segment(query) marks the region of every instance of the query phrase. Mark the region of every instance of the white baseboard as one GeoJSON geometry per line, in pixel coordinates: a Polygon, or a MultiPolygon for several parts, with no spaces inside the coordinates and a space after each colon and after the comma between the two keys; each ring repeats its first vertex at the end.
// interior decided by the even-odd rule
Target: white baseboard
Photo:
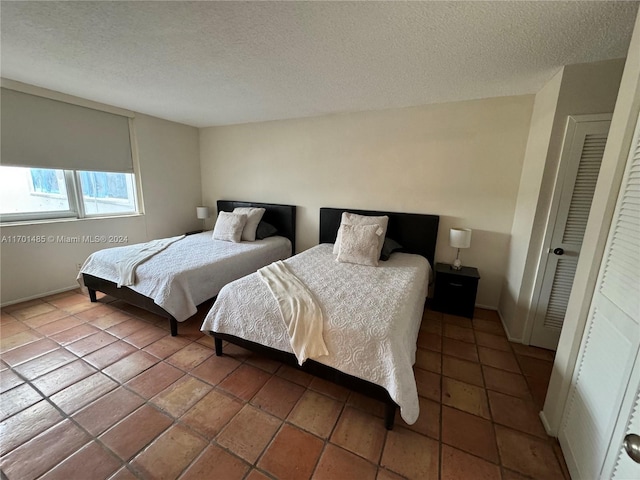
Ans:
{"type": "Polygon", "coordinates": [[[497,307],[493,306],[484,305],[480,304],[475,304],[476,309],[477,308],[480,308],[488,310],[497,311],[497,307]]]}
{"type": "Polygon", "coordinates": [[[522,343],[522,338],[516,338],[510,335],[509,331],[501,314],[498,308],[492,306],[488,306],[476,304],[476,308],[480,308],[488,310],[496,311],[500,320],[504,330],[507,337],[510,342],[518,343],[522,343]]]}
{"type": "Polygon", "coordinates": [[[523,339],[521,338],[517,338],[512,336],[509,331],[504,320],[504,319],[499,310],[497,310],[498,315],[502,324],[504,330],[506,334],[509,341],[511,342],[523,344],[523,339]]]}
{"type": "Polygon", "coordinates": [[[552,437],[557,437],[557,434],[551,427],[545,416],[544,411],[540,411],[539,414],[540,419],[547,434],[552,437]]]}
{"type": "Polygon", "coordinates": [[[32,296],[22,298],[0,303],[0,307],[4,307],[24,302],[56,294],[78,289],[81,287],[77,284],[73,286],[66,287],[52,291],[40,293],[32,296]]]}

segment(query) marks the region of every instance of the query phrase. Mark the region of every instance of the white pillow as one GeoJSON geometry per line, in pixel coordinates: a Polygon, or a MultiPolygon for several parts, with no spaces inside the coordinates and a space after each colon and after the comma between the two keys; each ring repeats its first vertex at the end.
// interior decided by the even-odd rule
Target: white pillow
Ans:
{"type": "Polygon", "coordinates": [[[346,224],[342,225],[342,232],[337,259],[338,262],[374,266],[378,266],[378,261],[379,257],[378,250],[378,240],[382,236],[383,230],[379,225],[353,225],[346,224]]]}
{"type": "Polygon", "coordinates": [[[342,225],[378,225],[384,230],[378,241],[378,258],[380,257],[388,224],[389,216],[365,216],[347,212],[342,212],[341,225],[338,231],[333,251],[334,255],[339,253],[339,247],[341,239],[342,225]]]}
{"type": "Polygon", "coordinates": [[[231,213],[221,211],[218,215],[213,232],[213,239],[233,242],[237,243],[240,242],[242,233],[247,220],[247,215],[243,214],[231,213]]]}
{"type": "Polygon", "coordinates": [[[265,212],[265,208],[241,207],[236,207],[232,213],[243,214],[247,215],[247,221],[244,227],[241,239],[245,241],[256,241],[256,230],[261,219],[265,212]]]}

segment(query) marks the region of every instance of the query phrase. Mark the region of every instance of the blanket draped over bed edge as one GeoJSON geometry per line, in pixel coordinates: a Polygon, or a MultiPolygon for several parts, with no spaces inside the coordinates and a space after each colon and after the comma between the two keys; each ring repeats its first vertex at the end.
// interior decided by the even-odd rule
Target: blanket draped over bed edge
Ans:
{"type": "Polygon", "coordinates": [[[173,243],[185,237],[185,235],[181,235],[173,237],[153,240],[148,242],[133,246],[137,247],[129,250],[116,262],[116,266],[118,274],[118,278],[117,287],[128,286],[135,284],[135,270],[138,265],[166,248],[173,243]]]}
{"type": "Polygon", "coordinates": [[[259,276],[269,289],[278,304],[282,319],[287,329],[290,339],[290,344],[301,366],[307,358],[315,358],[329,354],[323,338],[323,318],[322,311],[314,297],[304,283],[290,271],[282,261],[278,261],[258,270],[259,276]]]}

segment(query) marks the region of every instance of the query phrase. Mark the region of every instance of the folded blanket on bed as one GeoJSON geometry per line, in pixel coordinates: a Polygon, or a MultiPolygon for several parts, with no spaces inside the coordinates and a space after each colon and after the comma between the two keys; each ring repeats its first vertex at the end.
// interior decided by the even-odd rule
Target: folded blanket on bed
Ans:
{"type": "Polygon", "coordinates": [[[137,266],[148,259],[166,248],[173,243],[185,237],[184,234],[179,236],[154,240],[138,245],[132,245],[120,259],[116,263],[116,267],[118,275],[117,287],[133,285],[135,282],[135,270],[137,266]]]}
{"type": "Polygon", "coordinates": [[[314,358],[329,354],[323,339],[323,315],[318,303],[303,282],[290,271],[283,262],[277,261],[257,271],[260,277],[267,286],[278,303],[279,309],[290,338],[290,344],[301,366],[307,358],[314,358]]]}

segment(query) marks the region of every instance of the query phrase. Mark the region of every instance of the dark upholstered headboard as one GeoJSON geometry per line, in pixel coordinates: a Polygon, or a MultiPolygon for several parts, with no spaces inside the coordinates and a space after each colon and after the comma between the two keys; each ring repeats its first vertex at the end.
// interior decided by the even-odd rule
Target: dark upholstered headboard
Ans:
{"type": "Polygon", "coordinates": [[[296,222],[296,206],[290,205],[273,204],[252,202],[240,201],[217,200],[217,211],[232,212],[235,207],[248,207],[265,208],[266,210],[262,219],[277,228],[278,234],[287,238],[292,242],[292,254],[295,254],[296,222]]]}
{"type": "Polygon", "coordinates": [[[320,208],[320,228],[319,243],[334,243],[341,221],[342,213],[346,211],[360,215],[375,216],[388,215],[389,221],[386,236],[396,241],[403,246],[402,252],[418,254],[427,258],[433,268],[435,268],[434,258],[439,222],[439,216],[435,215],[404,213],[377,211],[329,208],[320,208]]]}

